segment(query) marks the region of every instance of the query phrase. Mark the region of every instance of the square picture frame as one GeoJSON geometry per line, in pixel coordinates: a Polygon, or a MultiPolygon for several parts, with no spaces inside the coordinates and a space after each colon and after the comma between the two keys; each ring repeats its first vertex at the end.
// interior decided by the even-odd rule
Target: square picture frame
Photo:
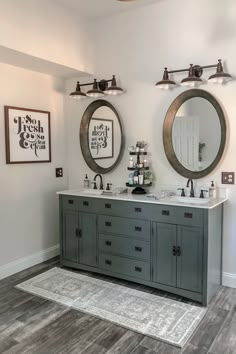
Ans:
{"type": "Polygon", "coordinates": [[[109,119],[95,118],[91,118],[89,126],[89,132],[88,130],[89,140],[89,147],[93,160],[112,158],[114,157],[114,143],[113,120],[109,119]]]}
{"type": "Polygon", "coordinates": [[[5,124],[5,133],[6,155],[6,164],[35,163],[51,162],[51,138],[50,115],[49,111],[40,110],[10,106],[4,106],[5,124]]]}

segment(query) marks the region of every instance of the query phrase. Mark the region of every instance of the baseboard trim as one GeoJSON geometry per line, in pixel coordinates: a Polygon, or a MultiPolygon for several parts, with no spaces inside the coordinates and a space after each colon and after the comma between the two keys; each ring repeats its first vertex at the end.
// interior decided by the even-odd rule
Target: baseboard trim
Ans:
{"type": "Polygon", "coordinates": [[[0,266],[0,279],[3,279],[18,272],[26,269],[30,267],[45,261],[51,258],[56,257],[59,253],[59,244],[44,250],[36,253],[26,257],[9,263],[2,266],[0,266]]]}
{"type": "MultiPolygon", "coordinates": [[[[26,257],[9,263],[2,266],[0,266],[0,280],[35,265],[50,259],[59,255],[59,244],[58,244],[47,249],[36,253],[26,257]]],[[[236,274],[232,273],[223,272],[222,277],[222,285],[227,287],[236,288],[236,274]]]]}
{"type": "Polygon", "coordinates": [[[236,288],[236,274],[223,272],[222,279],[222,285],[225,286],[229,287],[236,288]]]}

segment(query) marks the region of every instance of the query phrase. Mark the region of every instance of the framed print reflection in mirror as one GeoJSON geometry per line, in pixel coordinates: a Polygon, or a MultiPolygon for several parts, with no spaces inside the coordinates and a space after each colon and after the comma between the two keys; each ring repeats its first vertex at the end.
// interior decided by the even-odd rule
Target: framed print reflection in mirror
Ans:
{"type": "Polygon", "coordinates": [[[113,158],[113,120],[96,118],[92,118],[90,121],[89,128],[89,146],[92,157],[94,159],[113,158]]]}

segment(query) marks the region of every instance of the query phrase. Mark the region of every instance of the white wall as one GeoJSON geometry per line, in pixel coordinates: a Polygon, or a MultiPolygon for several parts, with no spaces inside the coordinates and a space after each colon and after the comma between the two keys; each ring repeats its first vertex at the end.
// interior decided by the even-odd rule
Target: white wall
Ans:
{"type": "MultiPolygon", "coordinates": [[[[0,234],[1,238],[0,257],[0,279],[6,276],[58,254],[59,235],[58,230],[58,199],[55,192],[67,188],[67,173],[66,116],[64,104],[64,81],[45,75],[1,63],[0,68],[1,83],[0,88],[0,143],[0,163],[1,167],[0,180],[1,191],[0,204],[0,234]],[[52,163],[6,165],[5,158],[4,113],[3,109],[4,105],[10,105],[29,108],[47,110],[51,112],[51,131],[52,163]],[[55,178],[55,167],[64,167],[64,178],[55,178]]],[[[0,0],[1,19],[0,24],[0,45],[12,49],[9,53],[21,53],[34,56],[39,59],[43,59],[53,64],[60,64],[76,70],[88,72],[92,71],[93,55],[93,44],[90,38],[90,33],[88,21],[81,18],[78,14],[59,5],[53,1],[41,0],[0,0]]],[[[10,58],[10,63],[15,63],[14,58],[10,58]]],[[[59,66],[55,65],[55,73],[59,66]]],[[[25,59],[30,61],[30,56],[25,59]]]]}
{"type": "MultiPolygon", "coordinates": [[[[55,191],[67,188],[66,157],[66,131],[64,115],[64,83],[49,76],[14,67],[6,64],[0,64],[0,75],[1,79],[0,92],[0,164],[1,168],[0,181],[0,278],[11,273],[12,270],[19,270],[16,264],[10,263],[34,255],[39,256],[39,261],[44,255],[39,253],[50,249],[49,256],[53,255],[59,242],[58,231],[58,198],[55,191]],[[17,164],[13,165],[6,164],[5,151],[4,105],[51,111],[51,135],[52,163],[17,164]],[[65,175],[63,178],[55,178],[55,167],[63,167],[65,175]]],[[[32,258],[31,263],[36,260],[32,258]]]]}
{"type": "Polygon", "coordinates": [[[78,69],[78,70],[88,72],[92,71],[92,62],[93,54],[92,43],[90,39],[90,27],[86,20],[82,18],[78,14],[59,5],[56,1],[40,0],[0,0],[0,7],[1,18],[0,25],[0,45],[31,55],[60,64],[78,69]]]}
{"type": "MultiPolygon", "coordinates": [[[[163,68],[176,69],[186,67],[191,63],[204,65],[217,63],[219,57],[227,63],[226,67],[232,74],[236,74],[236,50],[234,44],[236,40],[236,4],[234,0],[198,0],[164,0],[133,12],[119,14],[109,19],[96,22],[94,27],[95,71],[99,78],[109,78],[113,73],[119,76],[121,85],[128,91],[125,95],[115,98],[109,98],[120,114],[125,128],[126,148],[138,140],[146,140],[149,144],[153,169],[156,177],[156,184],[186,185],[186,179],[177,174],[170,166],[164,154],[162,139],[162,127],[166,112],[173,99],[182,92],[184,88],[178,88],[169,92],[157,90],[154,86],[156,82],[160,80],[163,74],[163,68]]],[[[213,173],[199,183],[215,180],[219,186],[221,182],[221,171],[236,171],[235,159],[236,151],[236,107],[235,103],[236,81],[224,86],[213,86],[208,84],[201,87],[215,95],[223,106],[227,115],[229,134],[225,154],[222,161],[213,173]]],[[[84,110],[91,101],[67,103],[69,126],[69,172],[70,188],[76,188],[81,186],[85,172],[89,172],[90,178],[95,174],[89,169],[83,160],[80,150],[79,141],[79,131],[80,119],[84,110]]],[[[233,185],[230,189],[229,200],[226,204],[224,210],[224,235],[223,268],[224,272],[232,274],[236,287],[236,218],[236,189],[233,185]]],[[[116,169],[105,176],[107,182],[110,181],[123,186],[127,179],[127,168],[128,155],[127,148],[123,159],[116,169]]],[[[178,73],[174,78],[179,82],[184,76],[178,73]]],[[[204,79],[214,72],[210,70],[204,72],[204,79]]],[[[68,82],[68,93],[72,87],[72,82],[68,82]]],[[[210,138],[214,139],[213,131],[210,138]]]]}

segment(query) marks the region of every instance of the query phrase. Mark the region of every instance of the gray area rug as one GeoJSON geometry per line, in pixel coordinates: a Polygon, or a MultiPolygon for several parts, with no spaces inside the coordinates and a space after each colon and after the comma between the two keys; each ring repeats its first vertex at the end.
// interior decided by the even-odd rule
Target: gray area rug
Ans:
{"type": "Polygon", "coordinates": [[[206,309],[172,300],[104,281],[58,268],[54,268],[16,286],[19,289],[59,303],[80,311],[90,314],[143,334],[182,348],[191,336],[206,313],[206,309]]]}

